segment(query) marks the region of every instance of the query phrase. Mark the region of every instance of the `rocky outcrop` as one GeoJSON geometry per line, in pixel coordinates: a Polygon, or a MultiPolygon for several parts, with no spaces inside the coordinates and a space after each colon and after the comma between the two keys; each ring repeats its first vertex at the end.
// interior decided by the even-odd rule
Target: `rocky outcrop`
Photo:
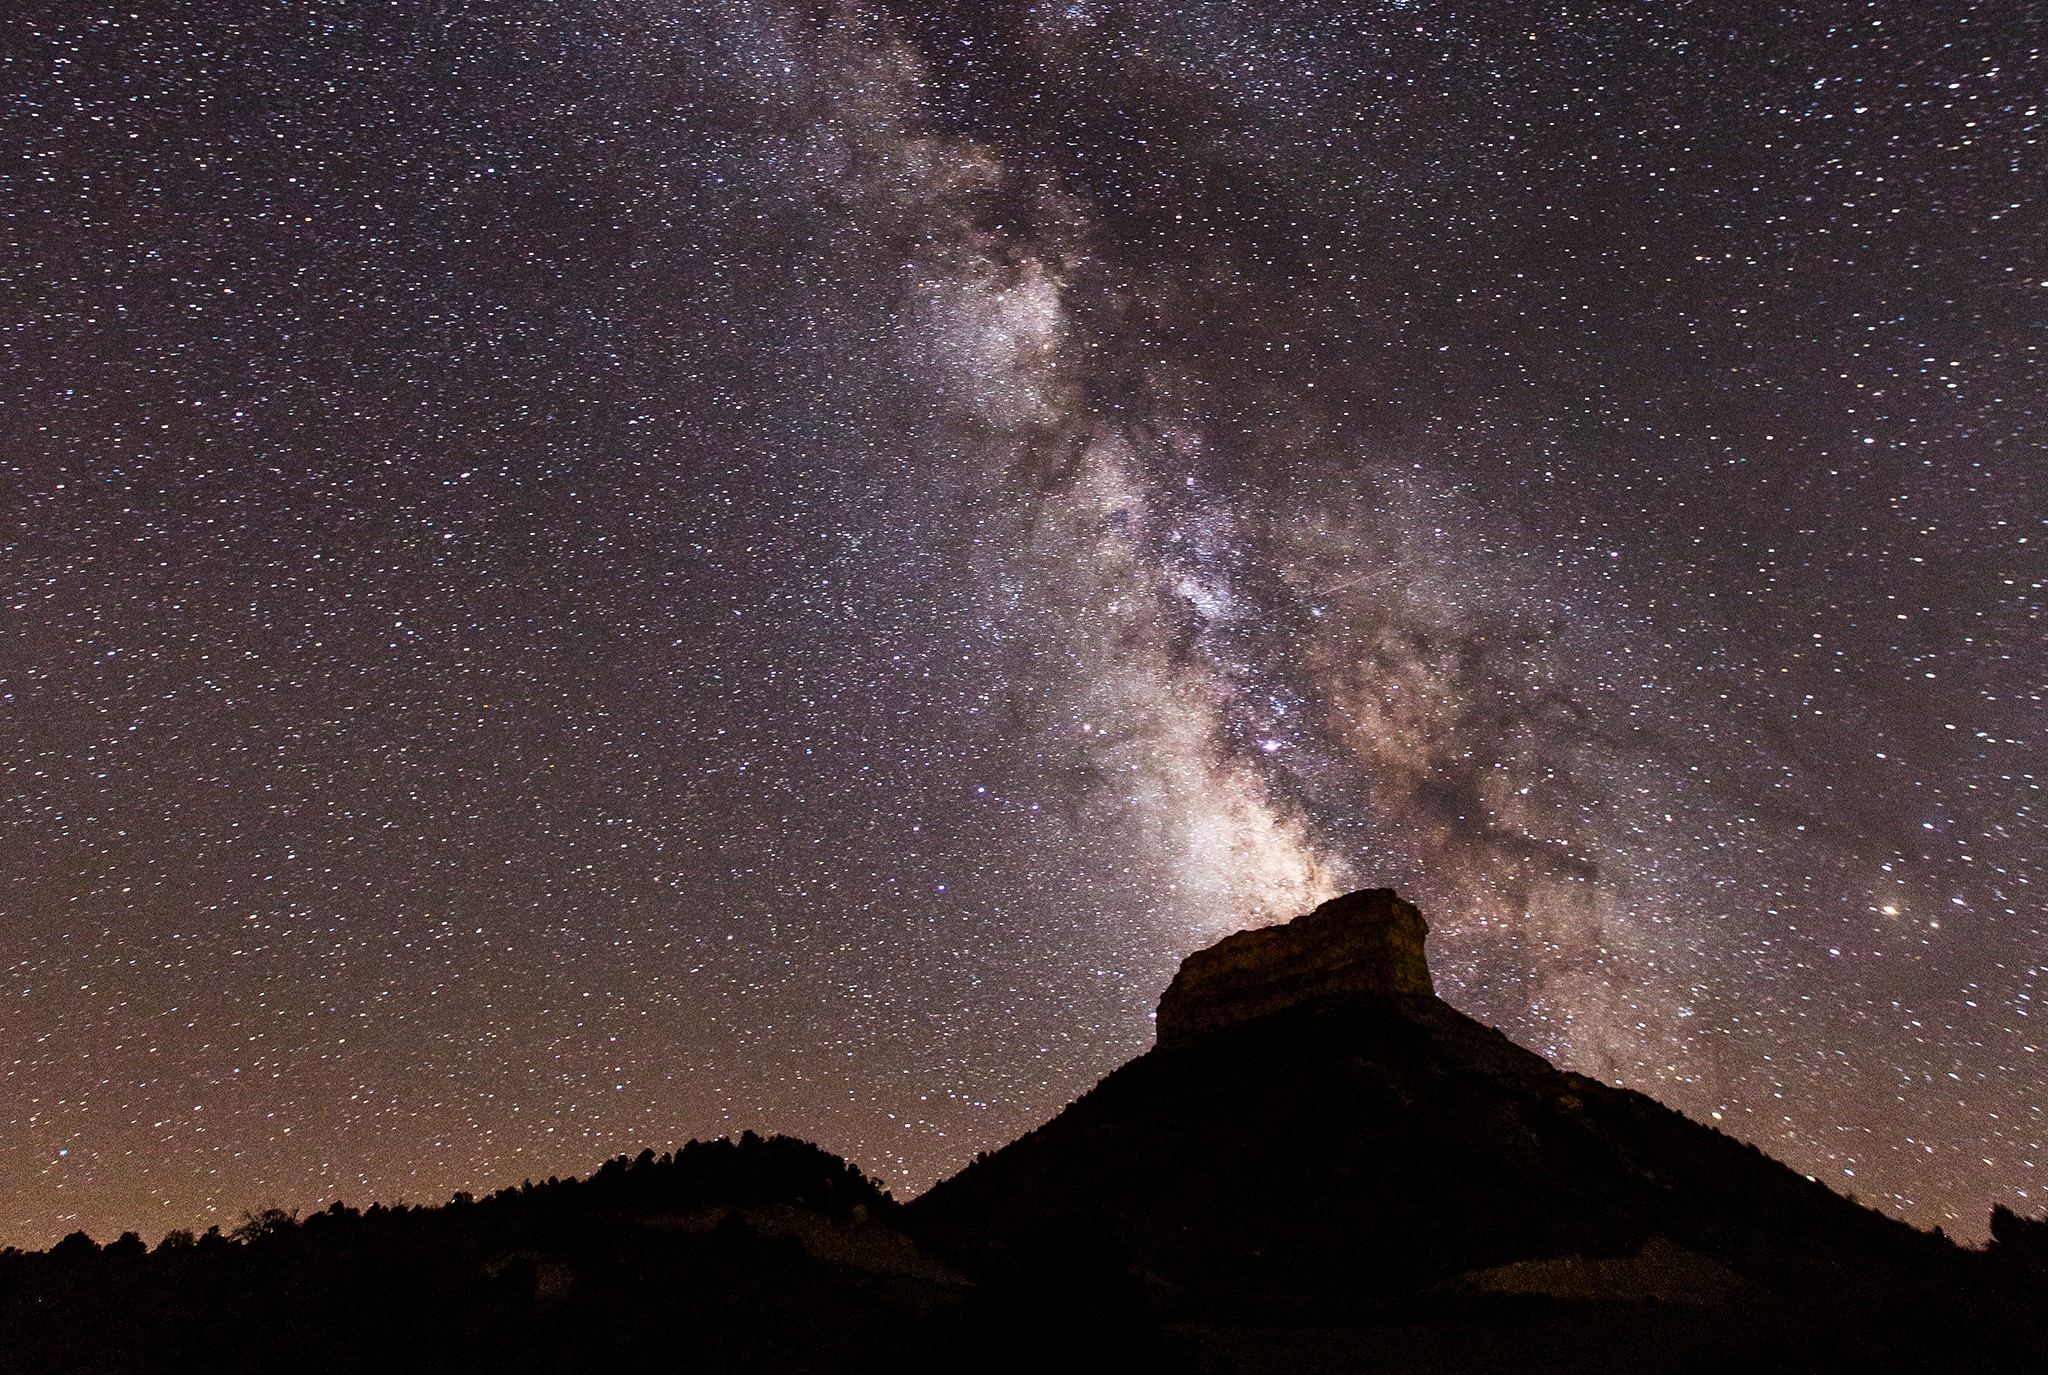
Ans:
{"type": "Polygon", "coordinates": [[[1159,1002],[1157,1037],[1162,1049],[1182,1045],[1221,1029],[1323,999],[1434,995],[1425,955],[1427,925],[1417,909],[1389,889],[1372,889],[1332,899],[1286,925],[1242,931],[1188,957],[1159,1002]]]}

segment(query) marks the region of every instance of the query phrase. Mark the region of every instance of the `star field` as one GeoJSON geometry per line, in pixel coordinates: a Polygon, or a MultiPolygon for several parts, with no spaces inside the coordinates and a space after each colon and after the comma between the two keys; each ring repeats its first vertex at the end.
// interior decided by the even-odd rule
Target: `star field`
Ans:
{"type": "Polygon", "coordinates": [[[803,1135],[914,1191],[1029,1128],[1151,1042],[1150,1010],[1180,957],[1246,923],[1283,920],[1346,886],[1397,886],[1425,910],[1443,996],[1566,1065],[1641,1089],[1895,1215],[1976,1237],[1992,1202],[2038,1214],[2048,1187],[2048,913],[2042,895],[2044,477],[2043,22],[2020,0],[1757,6],[1094,3],[862,6],[503,0],[120,6],[66,0],[0,20],[0,1244],[231,1222],[251,1206],[440,1199],[743,1128],[803,1135]]]}

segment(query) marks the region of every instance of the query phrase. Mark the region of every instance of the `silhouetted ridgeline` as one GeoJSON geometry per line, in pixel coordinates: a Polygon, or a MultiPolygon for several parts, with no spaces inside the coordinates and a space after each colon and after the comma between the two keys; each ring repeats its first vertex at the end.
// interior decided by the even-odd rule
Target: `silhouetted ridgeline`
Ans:
{"type": "Polygon", "coordinates": [[[747,1136],[610,1161],[586,1180],[552,1180],[432,1208],[330,1208],[302,1220],[267,1210],[228,1235],[172,1235],[152,1253],[132,1233],[103,1248],[76,1234],[46,1253],[0,1252],[0,1365],[28,1371],[1038,1371],[1050,1368],[1233,1372],[1499,1372],[2048,1370],[2048,1223],[1994,1211],[1991,1247],[1974,1253],[1855,1205],[1745,1145],[1635,1094],[1559,1070],[1432,996],[1420,913],[1384,889],[1339,898],[1289,926],[1240,935],[1189,958],[1161,1005],[1160,1046],[1117,1071],[1052,1121],[903,1206],[849,1164],[801,1140],[747,1136]]]}
{"type": "Polygon", "coordinates": [[[693,1142],[671,1155],[613,1159],[588,1178],[532,1183],[435,1207],[331,1207],[300,1220],[275,1211],[255,1215],[231,1236],[174,1234],[150,1254],[132,1233],[102,1249],[77,1233],[46,1253],[0,1252],[0,1363],[17,1370],[367,1370],[534,1371],[719,1369],[846,1370],[937,1368],[940,1356],[958,1353],[950,1325],[929,1315],[966,1284],[911,1243],[898,1228],[901,1207],[853,1166],[805,1141],[747,1135],[736,1141],[693,1142]]]}

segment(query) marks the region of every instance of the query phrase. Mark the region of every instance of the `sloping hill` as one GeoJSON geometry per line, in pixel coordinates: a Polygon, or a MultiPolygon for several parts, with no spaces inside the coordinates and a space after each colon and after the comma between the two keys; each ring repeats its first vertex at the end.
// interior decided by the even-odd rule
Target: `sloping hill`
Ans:
{"type": "Polygon", "coordinates": [[[583,1372],[952,1370],[975,1350],[949,1315],[969,1285],[899,1231],[897,1205],[849,1164],[803,1141],[748,1135],[737,1141],[694,1142],[670,1155],[614,1159],[585,1180],[550,1180],[433,1208],[331,1208],[299,1221],[279,1212],[252,1218],[238,1236],[182,1237],[149,1252],[133,1237],[101,1248],[79,1234],[45,1254],[0,1253],[0,1370],[31,1372],[284,1371],[583,1372]]]}
{"type": "Polygon", "coordinates": [[[1963,1356],[2019,1370],[2040,1353],[2013,1318],[2028,1302],[1996,1264],[1854,1204],[1745,1145],[1634,1093],[1560,1070],[1428,994],[1420,915],[1384,890],[1339,899],[1289,927],[1241,934],[1189,960],[1161,1005],[1160,1048],[1121,1068],[1052,1121],[918,1198],[907,1210],[918,1234],[972,1268],[1014,1253],[1121,1258],[1160,1313],[1222,1368],[1333,1362],[1340,1368],[1430,1369],[1456,1351],[1459,1369],[1654,1369],[1733,1361],[1798,1368],[1938,1369],[1963,1356]]]}

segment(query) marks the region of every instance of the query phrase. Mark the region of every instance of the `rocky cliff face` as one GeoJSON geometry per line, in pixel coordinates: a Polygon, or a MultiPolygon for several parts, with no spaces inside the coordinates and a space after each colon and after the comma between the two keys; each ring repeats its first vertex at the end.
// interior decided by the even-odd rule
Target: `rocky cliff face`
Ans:
{"type": "Polygon", "coordinates": [[[1426,924],[1418,910],[1387,888],[1354,892],[1329,901],[1284,926],[1242,931],[1186,958],[1161,1000],[1156,1021],[1159,1046],[1178,1047],[1218,1030],[1322,999],[1399,996],[1433,996],[1434,990],[1425,955],[1426,924]]]}

